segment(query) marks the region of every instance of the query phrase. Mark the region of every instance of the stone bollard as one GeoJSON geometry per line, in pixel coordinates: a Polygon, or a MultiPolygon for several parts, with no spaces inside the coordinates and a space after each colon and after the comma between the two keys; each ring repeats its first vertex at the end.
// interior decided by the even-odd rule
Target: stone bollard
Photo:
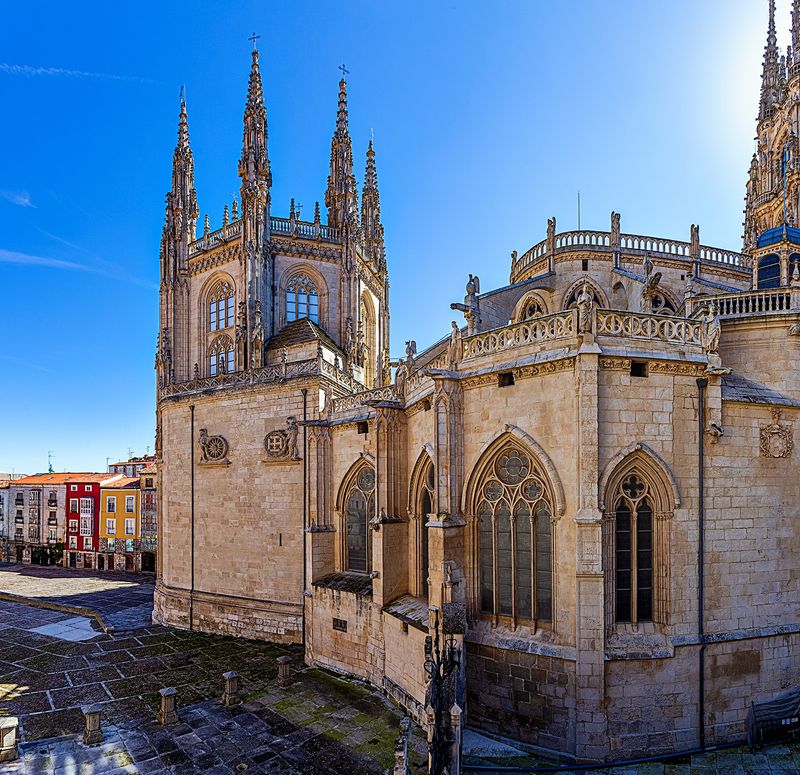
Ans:
{"type": "Polygon", "coordinates": [[[291,658],[289,655],[283,655],[277,658],[278,668],[278,684],[281,686],[287,686],[291,684],[290,666],[291,658]]]}
{"type": "Polygon", "coordinates": [[[449,771],[455,773],[461,772],[462,723],[462,710],[455,702],[450,710],[451,744],[449,771]]]}
{"type": "Polygon", "coordinates": [[[18,728],[19,722],[17,717],[5,717],[0,719],[0,762],[7,762],[16,760],[18,757],[18,728]]]}
{"type": "Polygon", "coordinates": [[[395,743],[395,760],[394,764],[393,775],[410,775],[408,749],[411,726],[410,718],[405,717],[400,724],[400,734],[395,743]]]}
{"type": "Polygon", "coordinates": [[[233,671],[223,673],[225,685],[224,692],[222,698],[222,704],[227,707],[235,706],[241,704],[241,699],[239,696],[239,674],[233,671]]]}
{"type": "Polygon", "coordinates": [[[177,690],[173,687],[167,687],[160,690],[161,699],[160,702],[160,709],[158,713],[158,721],[163,726],[177,723],[179,720],[176,708],[176,700],[177,690]]]}
{"type": "Polygon", "coordinates": [[[100,720],[101,707],[100,703],[82,707],[85,718],[85,725],[83,735],[83,745],[92,746],[100,744],[103,740],[103,735],[100,720]]]}

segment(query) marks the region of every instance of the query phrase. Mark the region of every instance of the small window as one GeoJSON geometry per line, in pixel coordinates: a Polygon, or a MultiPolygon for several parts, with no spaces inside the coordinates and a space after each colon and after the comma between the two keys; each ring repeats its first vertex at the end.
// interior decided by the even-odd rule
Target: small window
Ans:
{"type": "Polygon", "coordinates": [[[77,492],[78,490],[78,486],[76,485],[71,485],[70,488],[71,492],[77,492]]]}
{"type": "Polygon", "coordinates": [[[108,541],[107,545],[109,553],[110,552],[114,552],[115,550],[115,539],[113,538],[109,538],[108,541]]]}
{"type": "Polygon", "coordinates": [[[116,498],[113,496],[107,496],[106,507],[106,511],[109,513],[116,513],[116,498]]]}
{"type": "Polygon", "coordinates": [[[367,435],[369,427],[367,421],[359,421],[357,424],[357,433],[367,435]]]}
{"type": "Polygon", "coordinates": [[[92,498],[80,498],[80,513],[83,515],[91,515],[94,513],[93,502],[92,498]]]}
{"type": "Polygon", "coordinates": [[[77,536],[73,535],[69,537],[69,548],[73,549],[77,549],[77,536]]]}
{"type": "Polygon", "coordinates": [[[78,502],[79,502],[77,498],[71,498],[70,501],[70,513],[78,513],[78,502]]]}
{"type": "Polygon", "coordinates": [[[504,372],[498,374],[498,386],[500,388],[514,385],[515,381],[513,372],[504,372]]]}
{"type": "Polygon", "coordinates": [[[135,518],[125,518],[125,535],[135,535],[135,518]]]}
{"type": "Polygon", "coordinates": [[[153,479],[151,478],[146,478],[145,481],[145,485],[148,489],[153,487],[153,479]]]}
{"type": "Polygon", "coordinates": [[[126,513],[134,513],[135,509],[135,496],[129,494],[126,498],[126,513]]]}
{"type": "Polygon", "coordinates": [[[341,632],[347,632],[347,621],[339,618],[333,617],[333,630],[341,632]]]}
{"type": "Polygon", "coordinates": [[[91,492],[91,485],[85,485],[85,492],[91,492]]]}
{"type": "Polygon", "coordinates": [[[116,530],[116,519],[112,518],[108,518],[106,521],[106,533],[111,535],[115,534],[116,530]]]}
{"type": "Polygon", "coordinates": [[[582,262],[582,271],[586,273],[589,269],[589,260],[587,259],[583,259],[582,262]]]}
{"type": "Polygon", "coordinates": [[[631,361],[630,376],[635,377],[641,377],[643,378],[648,376],[648,365],[646,361],[631,361]]]}
{"type": "Polygon", "coordinates": [[[92,538],[90,537],[84,537],[83,544],[83,548],[86,549],[91,549],[92,547],[92,538]]]}
{"type": "Polygon", "coordinates": [[[69,531],[77,533],[78,531],[78,520],[72,519],[70,519],[68,525],[69,523],[69,531]]]}

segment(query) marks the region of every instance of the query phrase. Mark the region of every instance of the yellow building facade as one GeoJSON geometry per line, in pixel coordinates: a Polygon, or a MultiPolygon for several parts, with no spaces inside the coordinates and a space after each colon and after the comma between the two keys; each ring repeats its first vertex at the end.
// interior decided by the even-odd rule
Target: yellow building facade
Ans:
{"type": "Polygon", "coordinates": [[[115,487],[101,488],[101,500],[99,532],[100,542],[100,553],[105,555],[105,568],[119,570],[138,570],[140,550],[141,526],[141,502],[139,477],[122,479],[115,483],[115,487]]]}

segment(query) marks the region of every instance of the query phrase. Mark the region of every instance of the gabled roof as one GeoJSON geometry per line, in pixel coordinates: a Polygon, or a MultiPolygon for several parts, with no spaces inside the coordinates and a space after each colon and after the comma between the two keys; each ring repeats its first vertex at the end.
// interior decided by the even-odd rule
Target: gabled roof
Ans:
{"type": "Polygon", "coordinates": [[[136,477],[120,477],[111,482],[106,483],[105,489],[138,489],[140,485],[140,480],[138,476],[136,477]]]}
{"type": "Polygon", "coordinates": [[[122,475],[109,473],[67,472],[60,473],[41,473],[28,476],[14,481],[12,485],[23,486],[48,485],[60,485],[70,483],[103,483],[117,479],[122,475]]]}
{"type": "Polygon", "coordinates": [[[268,341],[268,349],[273,349],[308,343],[314,341],[320,341],[329,349],[341,354],[341,349],[324,330],[307,318],[303,318],[289,323],[268,341]]]}

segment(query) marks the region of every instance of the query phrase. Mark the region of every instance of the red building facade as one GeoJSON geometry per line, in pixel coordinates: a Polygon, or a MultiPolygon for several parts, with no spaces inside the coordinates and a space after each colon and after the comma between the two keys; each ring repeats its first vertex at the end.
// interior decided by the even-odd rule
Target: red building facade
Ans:
{"type": "Polygon", "coordinates": [[[99,524],[101,505],[100,499],[101,487],[119,478],[120,474],[88,474],[83,477],[72,480],[66,483],[65,520],[65,566],[81,568],[98,568],[99,534],[99,524]]]}

